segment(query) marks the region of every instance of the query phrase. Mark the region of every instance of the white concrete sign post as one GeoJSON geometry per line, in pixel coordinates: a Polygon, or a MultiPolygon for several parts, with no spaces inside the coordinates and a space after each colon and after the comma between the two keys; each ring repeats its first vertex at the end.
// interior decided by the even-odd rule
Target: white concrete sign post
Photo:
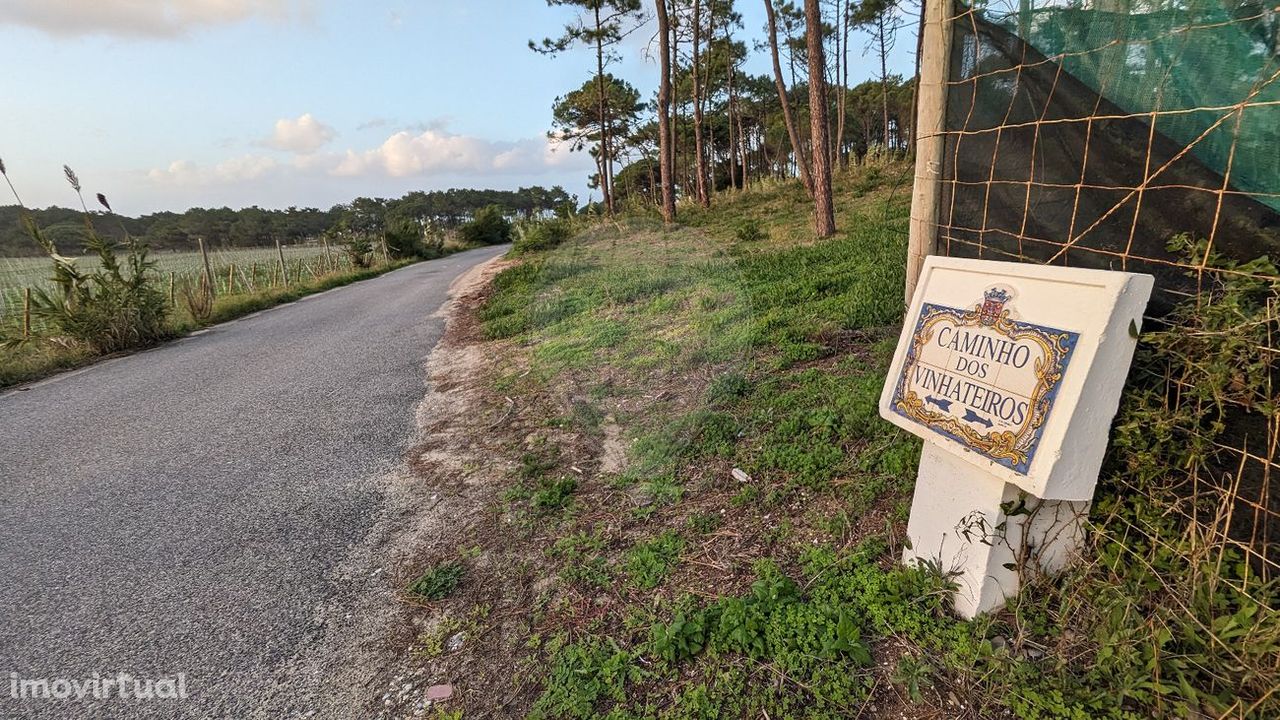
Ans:
{"type": "Polygon", "coordinates": [[[925,440],[908,527],[910,543],[903,561],[937,561],[944,571],[958,571],[955,609],[966,618],[997,608],[1017,590],[1023,573],[1033,568],[1050,572],[1061,569],[1076,553],[1083,538],[1083,527],[1153,281],[1151,276],[1107,271],[929,256],[925,261],[879,405],[883,417],[925,440]]]}

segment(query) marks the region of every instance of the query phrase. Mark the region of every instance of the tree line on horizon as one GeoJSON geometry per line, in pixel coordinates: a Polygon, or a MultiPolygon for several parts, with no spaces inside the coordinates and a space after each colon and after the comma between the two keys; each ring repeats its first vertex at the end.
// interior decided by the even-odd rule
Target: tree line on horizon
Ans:
{"type": "Polygon", "coordinates": [[[831,172],[872,155],[910,152],[914,143],[915,80],[888,72],[888,56],[910,13],[902,0],[692,0],[547,0],[548,5],[577,8],[579,16],[557,37],[529,41],[531,50],[551,57],[577,47],[593,53],[596,67],[591,77],[553,102],[554,127],[549,135],[591,155],[597,165],[588,185],[600,190],[602,210],[611,214],[623,203],[639,202],[657,205],[668,223],[675,221],[677,198],[709,207],[716,192],[744,188],[768,178],[799,178],[815,204],[817,234],[823,238],[835,232],[831,193],[831,172]],[[607,71],[624,39],[648,26],[651,17],[658,28],[648,47],[660,66],[656,92],[647,100],[635,87],[607,71]],[[850,85],[851,40],[859,29],[871,38],[862,55],[873,60],[873,79],[850,85]],[[763,41],[749,44],[737,3],[763,1],[767,19],[763,41]],[[751,53],[768,53],[773,72],[754,76],[743,69],[751,53]]]}
{"type": "MultiPolygon", "coordinates": [[[[313,207],[269,209],[253,206],[245,208],[192,208],[182,212],[164,211],[131,217],[94,211],[91,215],[92,228],[102,237],[121,242],[126,233],[157,251],[188,251],[196,249],[198,240],[203,238],[210,249],[271,246],[277,241],[289,245],[312,240],[334,230],[374,235],[386,229],[407,225],[453,229],[470,221],[484,208],[497,207],[507,216],[532,217],[575,205],[577,198],[560,187],[531,186],[515,190],[455,189],[432,191],[412,191],[397,199],[359,197],[351,202],[322,209],[313,207]]],[[[23,231],[22,214],[28,213],[62,253],[79,254],[87,239],[83,210],[58,207],[24,210],[18,205],[0,206],[0,256],[36,256],[45,252],[23,231]]]]}

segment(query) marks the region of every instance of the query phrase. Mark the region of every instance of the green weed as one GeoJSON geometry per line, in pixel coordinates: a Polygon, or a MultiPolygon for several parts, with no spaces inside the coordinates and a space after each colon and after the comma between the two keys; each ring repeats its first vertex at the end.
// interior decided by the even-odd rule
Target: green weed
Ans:
{"type": "Polygon", "coordinates": [[[570,503],[573,494],[577,488],[577,482],[572,476],[565,476],[554,480],[545,480],[540,483],[540,487],[533,492],[530,501],[531,506],[539,512],[548,513],[563,509],[570,503]]]}
{"type": "Polygon", "coordinates": [[[464,574],[463,564],[456,562],[441,564],[430,568],[408,585],[408,592],[431,601],[440,600],[450,595],[459,583],[464,574]]]}
{"type": "Polygon", "coordinates": [[[714,513],[696,513],[688,517],[687,523],[688,527],[698,533],[703,534],[707,534],[713,532],[719,528],[723,522],[723,518],[720,514],[714,513]]]}
{"type": "Polygon", "coordinates": [[[679,502],[683,495],[684,490],[671,476],[661,476],[645,482],[641,486],[641,490],[655,505],[672,505],[679,502]]]}
{"type": "Polygon", "coordinates": [[[892,682],[904,689],[911,700],[918,703],[924,700],[920,689],[934,686],[932,676],[934,669],[930,664],[910,655],[905,655],[900,658],[896,667],[890,678],[892,682]]]}
{"type": "Polygon", "coordinates": [[[479,605],[471,608],[463,617],[447,615],[431,630],[420,634],[418,638],[419,647],[415,654],[428,659],[436,658],[445,653],[448,648],[450,639],[463,643],[479,635],[484,622],[489,616],[491,609],[490,605],[479,605]]]}
{"type": "Polygon", "coordinates": [[[673,531],[667,531],[650,541],[638,543],[625,555],[622,568],[632,586],[640,590],[649,590],[658,586],[676,564],[680,554],[684,548],[684,540],[673,531]]]}
{"type": "MultiPolygon", "coordinates": [[[[782,473],[796,483],[816,488],[840,474],[849,473],[859,464],[888,469],[893,468],[880,453],[870,453],[861,457],[851,452],[874,437],[905,438],[905,434],[894,429],[878,416],[878,400],[884,377],[851,364],[836,368],[809,369],[794,373],[781,373],[762,382],[745,402],[748,428],[761,439],[750,461],[756,473],[782,473]]],[[[900,454],[917,446],[902,438],[900,454]]],[[[902,459],[897,465],[911,467],[910,460],[902,459]]]]}
{"type": "Polygon", "coordinates": [[[527,717],[531,720],[559,720],[563,718],[589,718],[598,716],[595,710],[598,703],[604,700],[619,702],[626,700],[625,688],[627,683],[641,680],[646,674],[635,661],[635,655],[620,648],[613,640],[606,638],[589,638],[556,648],[552,654],[546,686],[527,717]]]}
{"type": "Polygon", "coordinates": [[[607,557],[605,553],[607,542],[598,529],[591,532],[582,531],[560,538],[549,552],[550,556],[564,562],[559,575],[565,582],[591,588],[603,588],[608,586],[611,580],[607,557]]]}

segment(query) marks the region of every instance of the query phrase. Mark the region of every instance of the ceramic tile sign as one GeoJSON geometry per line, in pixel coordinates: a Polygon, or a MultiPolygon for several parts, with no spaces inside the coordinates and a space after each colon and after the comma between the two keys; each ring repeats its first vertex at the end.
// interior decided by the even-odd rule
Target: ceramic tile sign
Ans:
{"type": "Polygon", "coordinates": [[[1016,291],[1005,284],[994,282],[963,308],[929,302],[922,303],[910,338],[907,354],[895,386],[891,406],[893,412],[951,440],[1021,475],[1027,474],[1079,338],[1079,333],[1019,319],[1016,291]]]}
{"type": "Polygon", "coordinates": [[[896,424],[1037,497],[1070,500],[1090,500],[1141,321],[1153,282],[1150,276],[1108,271],[932,256],[926,259],[881,398],[880,414],[896,424]]]}
{"type": "Polygon", "coordinates": [[[957,613],[968,618],[998,608],[1021,583],[1014,546],[1035,547],[1031,561],[1050,573],[1066,566],[1078,553],[1097,476],[1153,282],[1148,275],[932,256],[926,258],[880,401],[880,415],[925,440],[913,495],[903,562],[928,561],[954,573],[957,585],[952,604],[957,613]],[[1009,516],[1007,508],[1017,506],[1028,509],[1009,516]]]}

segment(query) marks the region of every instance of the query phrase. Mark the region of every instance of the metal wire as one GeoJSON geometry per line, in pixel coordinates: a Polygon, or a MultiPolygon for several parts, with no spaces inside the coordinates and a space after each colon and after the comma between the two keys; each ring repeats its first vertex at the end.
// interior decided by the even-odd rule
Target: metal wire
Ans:
{"type": "MultiPolygon", "coordinates": [[[[960,7],[951,18],[956,31],[944,135],[947,151],[941,179],[942,202],[938,220],[938,252],[948,255],[1153,272],[1165,302],[1153,304],[1151,321],[1159,323],[1170,306],[1179,302],[1213,303],[1220,280],[1244,276],[1277,284],[1278,274],[1212,263],[1219,254],[1243,261],[1260,247],[1271,253],[1280,231],[1257,218],[1280,209],[1280,176],[1263,176],[1272,186],[1243,188],[1235,180],[1236,165],[1248,151],[1241,146],[1245,113],[1279,108],[1280,64],[1276,57],[1260,59],[1258,72],[1236,101],[1186,105],[1187,92],[1166,92],[1174,68],[1210,34],[1274,25],[1277,13],[1270,9],[1199,23],[1186,2],[1172,15],[1168,4],[1132,2],[1125,6],[1168,24],[1167,30],[1142,37],[1123,35],[1082,47],[1052,48],[1041,53],[1034,43],[1042,20],[1067,11],[1086,24],[1102,3],[992,2],[978,9],[960,7]],[[1125,107],[1111,96],[1111,77],[1136,77],[1125,64],[1149,57],[1157,43],[1171,48],[1166,67],[1150,75],[1151,107],[1125,107]],[[1197,260],[1163,250],[1167,238],[1150,236],[1179,222],[1167,209],[1180,201],[1202,232],[1204,251],[1197,260]],[[1123,125],[1130,139],[1145,137],[1145,148],[1125,148],[1139,160],[1128,165],[1132,181],[1107,183],[1096,167],[1114,147],[1117,136],[1105,134],[1123,125]],[[1065,66],[1082,58],[1100,68],[1091,103],[1065,66]],[[1168,123],[1196,121],[1202,130],[1191,138],[1166,136],[1168,123]],[[1246,244],[1239,228],[1260,228],[1246,244]],[[1204,145],[1211,137],[1217,142],[1212,159],[1204,145]]],[[[1279,464],[1280,416],[1241,405],[1230,409],[1227,431],[1208,441],[1217,453],[1214,472],[1187,471],[1187,500],[1175,508],[1193,528],[1192,536],[1236,547],[1264,577],[1280,577],[1280,502],[1271,486],[1279,464]]],[[[1168,377],[1170,403],[1188,402],[1177,378],[1168,377]]],[[[1277,357],[1274,332],[1259,350],[1265,357],[1277,357]]],[[[1111,11],[1100,22],[1132,22],[1111,11]]],[[[1277,308],[1271,302],[1267,324],[1276,328],[1277,308]]],[[[1257,389],[1274,400],[1274,388],[1257,389]]],[[[1252,136],[1250,149],[1261,144],[1252,136]]]]}

